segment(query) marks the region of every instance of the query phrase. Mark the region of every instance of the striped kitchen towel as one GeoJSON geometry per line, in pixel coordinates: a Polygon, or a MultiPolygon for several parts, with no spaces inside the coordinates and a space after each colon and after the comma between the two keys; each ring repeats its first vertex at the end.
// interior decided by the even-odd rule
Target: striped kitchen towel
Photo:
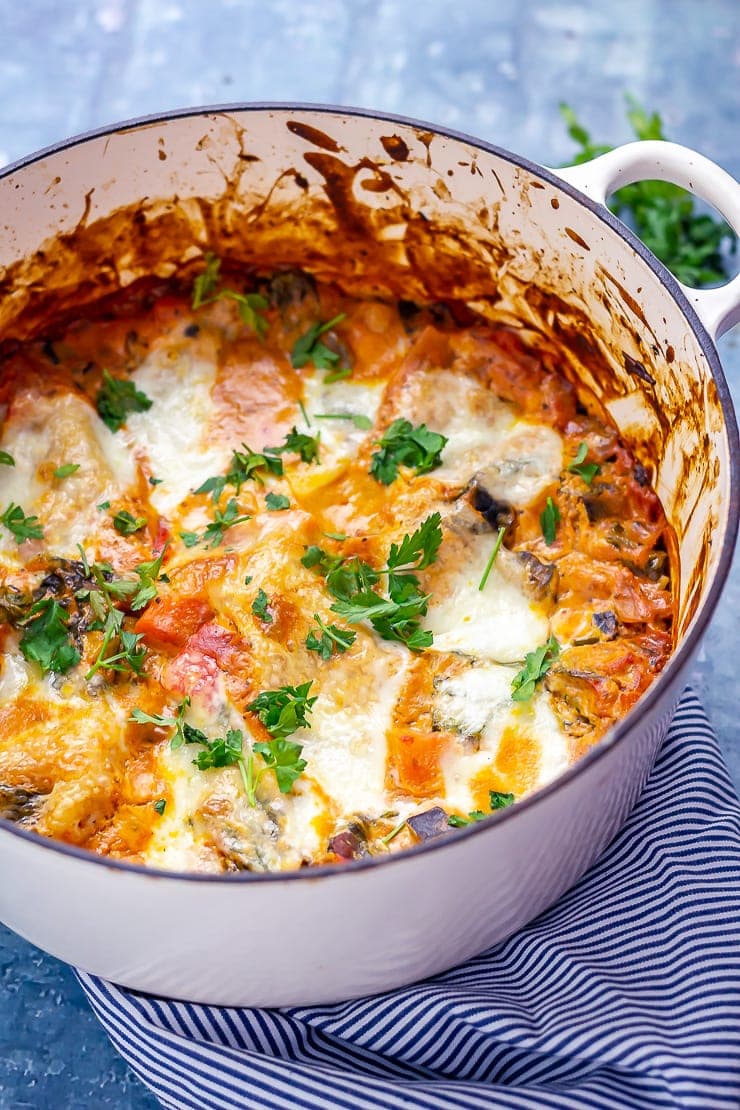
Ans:
{"type": "Polygon", "coordinates": [[[506,942],[447,973],[390,994],[338,1004],[269,1010],[191,1005],[133,993],[80,973],[80,981],[113,1043],[165,1107],[222,1110],[475,1110],[494,1107],[572,1110],[650,1110],[663,1107],[737,1110],[740,1105],[740,805],[709,724],[694,693],[686,692],[646,789],[626,826],[596,866],[560,902],[506,942]]]}

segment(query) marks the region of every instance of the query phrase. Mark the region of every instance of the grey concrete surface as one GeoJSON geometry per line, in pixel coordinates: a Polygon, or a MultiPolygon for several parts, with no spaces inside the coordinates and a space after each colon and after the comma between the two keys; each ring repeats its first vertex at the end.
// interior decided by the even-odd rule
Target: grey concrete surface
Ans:
{"type": "MultiPolygon", "coordinates": [[[[662,113],[669,137],[697,148],[740,178],[740,4],[735,0],[621,0],[621,4],[569,0],[203,0],[0,0],[0,165],[75,133],[131,116],[197,104],[270,99],[341,103],[400,113],[461,129],[550,165],[566,162],[573,148],[558,117],[558,101],[571,102],[598,140],[617,143],[631,138],[623,112],[626,91],[662,113]]],[[[112,1107],[141,1110],[155,1104],[107,1044],[67,968],[0,928],[0,1109],[112,1107]]],[[[735,667],[740,605],[740,560],[736,559],[728,586],[693,676],[709,710],[736,781],[740,783],[740,754],[735,667]]],[[[737,329],[719,344],[735,401],[740,401],[740,336],[737,329]]]]}

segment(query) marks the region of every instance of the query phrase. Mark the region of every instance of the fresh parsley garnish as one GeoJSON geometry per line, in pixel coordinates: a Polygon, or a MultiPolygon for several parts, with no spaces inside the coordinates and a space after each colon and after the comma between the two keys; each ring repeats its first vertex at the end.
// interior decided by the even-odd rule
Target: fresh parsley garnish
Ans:
{"type": "Polygon", "coordinates": [[[187,548],[191,548],[201,542],[205,543],[208,548],[212,549],[216,547],[222,542],[225,532],[234,525],[250,520],[250,515],[246,514],[239,515],[239,509],[235,498],[231,498],[222,513],[217,507],[214,511],[214,520],[207,525],[202,536],[195,532],[181,532],[180,537],[187,548]]]}
{"type": "Polygon", "coordinates": [[[111,607],[108,612],[102,627],[103,639],[99,652],[93,664],[84,677],[89,682],[98,670],[108,670],[118,672],[129,672],[135,675],[141,675],[146,655],[146,648],[140,643],[144,634],[131,632],[122,628],[125,614],[121,610],[111,607]],[[106,654],[111,646],[117,643],[119,649],[106,654]]]}
{"type": "Polygon", "coordinates": [[[346,652],[356,639],[356,633],[350,630],[345,630],[333,624],[327,626],[318,614],[313,614],[318,627],[318,635],[313,629],[309,631],[305,643],[308,650],[317,652],[323,660],[328,660],[335,651],[340,654],[346,652]]]}
{"type": "Polygon", "coordinates": [[[527,701],[533,696],[537,684],[547,673],[560,654],[560,645],[554,636],[550,636],[547,642],[525,656],[525,665],[517,674],[512,681],[512,700],[517,701],[527,701]]]}
{"type": "Polygon", "coordinates": [[[147,522],[145,517],[134,517],[131,513],[126,510],[120,510],[114,514],[113,519],[114,528],[122,535],[132,535],[144,528],[147,522]]]}
{"type": "Polygon", "coordinates": [[[19,646],[22,653],[27,660],[38,663],[44,675],[49,672],[66,673],[82,659],[80,653],[69,640],[69,617],[65,609],[55,600],[46,597],[33,605],[23,623],[24,630],[19,646]]]}
{"type": "Polygon", "coordinates": [[[246,707],[248,711],[256,714],[261,722],[274,738],[285,738],[301,727],[311,727],[307,717],[316,701],[318,696],[308,696],[313,682],[309,681],[296,687],[284,686],[274,690],[263,691],[246,707]]]}
{"type": "MultiPolygon", "coordinates": [[[[651,180],[638,182],[619,189],[609,201],[611,210],[631,223],[636,233],[653,253],[685,284],[698,287],[725,281],[730,275],[721,249],[725,240],[729,241],[731,253],[736,251],[737,238],[728,224],[709,215],[697,213],[693,196],[679,187],[667,182],[651,180]]],[[[579,122],[572,108],[561,103],[560,110],[570,135],[580,148],[574,160],[578,165],[612,149],[607,145],[593,143],[589,134],[579,122]]],[[[627,97],[627,117],[638,139],[665,140],[659,113],[648,114],[634,98],[627,97]]]]}
{"type": "Polygon", "coordinates": [[[149,484],[153,487],[163,483],[163,480],[153,476],[150,476],[148,479],[149,484]]]}
{"type": "Polygon", "coordinates": [[[588,463],[585,461],[588,453],[588,444],[585,442],[581,442],[578,448],[576,456],[571,463],[567,465],[567,470],[578,474],[589,487],[595,478],[601,471],[600,465],[596,463],[588,463]]]}
{"type": "Polygon", "coordinates": [[[64,464],[56,468],[53,472],[53,477],[56,479],[64,479],[70,476],[80,469],[80,464],[68,463],[69,464],[64,464]]]}
{"type": "Polygon", "coordinates": [[[351,373],[351,368],[337,368],[340,356],[321,341],[320,337],[346,318],[346,313],[340,313],[329,321],[314,323],[294,344],[291,354],[291,361],[294,368],[301,368],[311,361],[316,369],[329,371],[326,381],[334,381],[351,373]]]}
{"type": "Polygon", "coordinates": [[[400,464],[416,470],[417,475],[427,473],[441,465],[441,453],[448,441],[444,435],[430,431],[424,424],[414,427],[409,420],[401,418],[393,421],[379,442],[380,450],[373,453],[371,462],[370,473],[382,484],[389,485],[397,478],[400,464]]]}
{"type": "Polygon", "coordinates": [[[556,538],[557,526],[561,519],[561,517],[558,507],[550,496],[548,496],[545,507],[540,516],[540,520],[543,537],[547,546],[552,546],[555,542],[556,538]]]}
{"type": "Polygon", "coordinates": [[[164,815],[165,810],[166,806],[166,800],[162,798],[153,803],[153,807],[157,814],[161,816],[164,815]]]}
{"type": "Polygon", "coordinates": [[[274,772],[279,791],[286,794],[290,792],[295,782],[303,772],[307,765],[305,760],[301,758],[302,745],[284,738],[276,738],[266,742],[259,742],[254,744],[254,752],[260,755],[265,763],[265,767],[256,773],[254,777],[254,786],[255,790],[261,776],[269,771],[274,772]]]}
{"type": "Polygon", "coordinates": [[[269,301],[259,293],[243,293],[227,288],[217,289],[220,278],[220,261],[211,251],[205,255],[205,268],[194,280],[191,305],[194,310],[222,299],[232,300],[236,303],[243,323],[254,331],[262,340],[268,329],[268,321],[260,313],[269,307],[269,301]]]}
{"type": "Polygon", "coordinates": [[[157,596],[158,592],[156,582],[164,577],[160,574],[163,560],[167,545],[165,544],[158,557],[150,561],[143,562],[133,569],[139,580],[138,588],[134,585],[135,592],[130,602],[130,607],[134,612],[142,609],[157,596]]]}
{"type": "Polygon", "coordinates": [[[150,410],[153,403],[143,392],[139,391],[131,381],[113,377],[104,369],[102,385],[96,397],[96,408],[101,418],[113,433],[117,431],[124,425],[128,414],[150,410]]]}
{"type": "MultiPolygon", "coordinates": [[[[499,809],[508,807],[514,803],[516,797],[511,793],[504,793],[496,791],[489,791],[489,811],[492,812],[499,809]]],[[[451,814],[448,818],[448,824],[452,827],[464,827],[481,820],[489,815],[480,810],[476,810],[469,813],[466,817],[451,814]]]]}
{"type": "Polygon", "coordinates": [[[12,455],[5,451],[0,451],[0,465],[15,466],[15,461],[12,455]]]}
{"type": "Polygon", "coordinates": [[[328,413],[326,414],[315,414],[315,419],[320,420],[334,420],[351,421],[358,430],[368,430],[372,428],[373,424],[372,420],[364,414],[350,413],[328,413]]]}
{"type": "Polygon", "coordinates": [[[294,425],[290,432],[286,435],[284,443],[280,447],[267,449],[274,454],[281,454],[294,452],[298,454],[303,462],[310,463],[319,461],[319,451],[320,439],[318,435],[314,437],[297,431],[294,425]]]}
{"type": "Polygon", "coordinates": [[[260,588],[251,606],[252,611],[259,619],[265,623],[272,623],[274,619],[269,610],[269,599],[267,594],[264,590],[260,588]]]}
{"type": "Polygon", "coordinates": [[[238,495],[243,484],[251,479],[263,484],[266,473],[282,477],[283,471],[283,461],[273,449],[265,448],[263,452],[254,452],[247,444],[242,443],[243,451],[234,450],[229,469],[225,475],[207,478],[194,492],[197,494],[210,492],[214,502],[218,501],[226,486],[231,484],[238,495]]]}
{"type": "Polygon", "coordinates": [[[43,530],[36,515],[26,516],[22,508],[11,501],[8,507],[0,516],[0,521],[14,536],[19,545],[27,539],[43,539],[43,530]]]}
{"type": "Polygon", "coordinates": [[[200,533],[187,531],[179,533],[180,537],[187,548],[195,547],[201,540],[200,533]]]}
{"type": "Polygon", "coordinates": [[[137,707],[132,710],[130,720],[140,724],[149,723],[162,727],[173,727],[174,731],[170,738],[170,746],[174,751],[186,742],[185,730],[188,726],[184,722],[185,713],[190,705],[190,696],[185,696],[176,708],[174,715],[149,714],[137,707]]]}
{"type": "Polygon", "coordinates": [[[490,556],[487,562],[485,569],[478,587],[479,591],[483,592],[502,543],[506,529],[503,525],[499,530],[490,556]]]}
{"type": "Polygon", "coordinates": [[[290,501],[288,497],[282,494],[277,494],[273,492],[268,492],[265,497],[265,504],[268,511],[280,511],[290,509],[290,501]]]}

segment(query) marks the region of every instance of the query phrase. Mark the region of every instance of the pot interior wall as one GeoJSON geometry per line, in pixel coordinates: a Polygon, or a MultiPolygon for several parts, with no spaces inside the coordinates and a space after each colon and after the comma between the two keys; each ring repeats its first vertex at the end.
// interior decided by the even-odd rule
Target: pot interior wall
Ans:
{"type": "Polygon", "coordinates": [[[467,299],[479,312],[523,330],[529,344],[558,350],[563,371],[595,393],[641,461],[648,466],[677,537],[680,567],[678,633],[684,634],[709,588],[727,530],[730,477],[729,445],[721,406],[705,354],[679,306],[641,255],[588,206],[532,168],[468,142],[394,121],[317,110],[253,109],[213,111],[140,124],[83,140],[6,173],[0,182],[0,337],[20,338],[48,324],[50,314],[123,287],[147,272],[166,276],[209,251],[233,255],[263,271],[296,265],[353,290],[418,300],[467,299]]]}

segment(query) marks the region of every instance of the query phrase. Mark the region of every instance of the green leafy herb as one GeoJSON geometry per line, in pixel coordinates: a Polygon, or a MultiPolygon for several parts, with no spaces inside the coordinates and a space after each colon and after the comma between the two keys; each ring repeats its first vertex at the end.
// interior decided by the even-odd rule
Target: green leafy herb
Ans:
{"type": "Polygon", "coordinates": [[[161,816],[164,815],[166,806],[166,800],[162,798],[154,802],[153,805],[154,810],[161,816]]]}
{"type": "Polygon", "coordinates": [[[254,744],[254,752],[262,756],[265,763],[265,768],[256,774],[255,789],[260,777],[268,771],[273,770],[280,791],[285,794],[290,792],[295,782],[300,776],[307,766],[306,761],[301,758],[302,746],[295,742],[282,738],[276,738],[266,742],[261,742],[254,744]]]}
{"type": "Polygon", "coordinates": [[[314,419],[321,420],[334,420],[351,421],[358,430],[368,430],[372,428],[373,424],[372,420],[363,414],[349,413],[328,413],[326,414],[316,414],[314,419]]]}
{"type": "MultiPolygon", "coordinates": [[[[452,827],[464,827],[481,820],[490,814],[477,810],[469,813],[466,817],[451,814],[448,818],[448,824],[452,827]]],[[[503,793],[496,791],[489,791],[489,808],[491,812],[503,808],[505,808],[514,803],[515,799],[514,795],[510,793],[503,793]]]]}
{"type": "Polygon", "coordinates": [[[397,478],[400,464],[415,469],[417,474],[424,474],[441,465],[441,453],[447,442],[447,437],[431,431],[423,424],[415,427],[407,420],[401,418],[394,421],[378,443],[381,449],[373,453],[370,472],[378,481],[385,485],[389,485],[397,478]]]}
{"type": "Polygon", "coordinates": [[[96,407],[101,418],[111,431],[116,432],[124,425],[128,414],[150,410],[153,402],[143,392],[139,391],[131,381],[112,377],[105,369],[103,375],[103,383],[96,397],[96,407]]]}
{"type": "Polygon", "coordinates": [[[232,485],[238,495],[243,484],[251,479],[263,484],[265,474],[283,475],[283,462],[273,449],[266,448],[262,453],[254,452],[243,442],[244,451],[234,451],[229,469],[226,475],[207,478],[194,492],[199,493],[211,493],[213,501],[217,502],[227,485],[232,485]]]}
{"type": "Polygon", "coordinates": [[[265,497],[265,504],[268,511],[282,511],[290,508],[290,501],[288,497],[284,495],[272,492],[268,492],[265,497]]]}
{"type": "Polygon", "coordinates": [[[311,426],[311,422],[304,404],[302,400],[298,400],[298,405],[303,418],[307,426],[311,426]]]}
{"type": "Polygon", "coordinates": [[[179,533],[180,537],[187,548],[195,546],[200,542],[201,538],[199,533],[187,531],[179,533]]]}
{"type": "Polygon", "coordinates": [[[261,620],[266,623],[272,623],[274,619],[268,608],[269,602],[268,596],[263,589],[259,589],[251,607],[253,613],[261,620]]]}
{"type": "Polygon", "coordinates": [[[64,464],[57,468],[53,472],[53,477],[57,479],[64,479],[70,476],[80,469],[80,464],[68,463],[70,464],[64,464]]]}
{"type": "Polygon", "coordinates": [[[286,437],[284,442],[280,447],[267,449],[274,454],[280,454],[294,452],[298,454],[303,462],[310,463],[319,461],[319,454],[320,436],[315,437],[298,432],[294,425],[286,437]]]}
{"type": "Polygon", "coordinates": [[[254,576],[250,575],[246,575],[244,579],[244,586],[249,585],[252,581],[254,576]]]}
{"type": "Polygon", "coordinates": [[[190,740],[191,743],[195,742],[204,744],[205,750],[198,753],[193,762],[200,770],[225,767],[231,765],[243,763],[243,735],[241,730],[229,729],[224,738],[217,738],[210,740],[197,730],[199,736],[190,740]]]}
{"type": "MultiPolygon", "coordinates": [[[[241,523],[250,519],[248,514],[239,515],[238,505],[235,499],[231,497],[222,513],[217,507],[214,512],[214,521],[208,524],[202,538],[208,548],[213,549],[222,542],[225,532],[234,525],[241,523]]],[[[191,546],[185,541],[187,546],[191,546]]]]}
{"type": "Polygon", "coordinates": [[[139,579],[139,585],[130,603],[131,610],[137,611],[142,609],[157,596],[158,592],[156,582],[162,578],[161,571],[162,564],[167,545],[165,544],[158,557],[150,561],[144,562],[134,568],[134,572],[139,579]]]}
{"type": "Polygon", "coordinates": [[[105,501],[100,503],[96,506],[99,511],[107,511],[110,507],[110,501],[105,501]]]}
{"type": "Polygon", "coordinates": [[[149,723],[162,727],[173,727],[175,731],[170,738],[170,746],[174,751],[186,743],[185,729],[189,727],[185,724],[184,717],[187,710],[190,705],[190,699],[187,695],[178,705],[175,711],[175,715],[148,714],[137,707],[132,710],[130,720],[140,724],[149,723]]]}
{"type": "Polygon", "coordinates": [[[103,627],[103,641],[95,661],[85,676],[87,682],[100,670],[108,670],[118,672],[129,672],[136,675],[141,675],[146,655],[146,649],[140,642],[143,638],[143,634],[131,632],[123,629],[124,612],[112,607],[108,611],[103,627]],[[108,650],[117,640],[118,650],[106,655],[108,650]]]}
{"type": "Polygon", "coordinates": [[[347,534],[345,533],[324,532],[323,535],[330,539],[334,540],[338,542],[343,542],[347,540],[347,534]]]}
{"type": "Polygon", "coordinates": [[[310,697],[309,693],[312,682],[310,681],[296,687],[284,686],[277,689],[264,691],[246,707],[248,711],[255,713],[274,739],[288,736],[301,727],[310,727],[307,715],[317,700],[316,696],[310,697]]]}
{"type": "Polygon", "coordinates": [[[525,665],[517,674],[512,681],[512,700],[517,701],[527,701],[533,696],[537,684],[548,672],[560,653],[560,646],[554,636],[550,636],[547,642],[525,656],[525,665]]]}
{"type": "Polygon", "coordinates": [[[317,652],[323,660],[328,660],[334,651],[340,654],[346,652],[356,639],[356,634],[350,630],[344,630],[333,624],[327,626],[318,614],[314,614],[314,618],[318,626],[319,635],[313,630],[309,631],[305,643],[308,650],[317,652]]]}
{"type": "Polygon", "coordinates": [[[193,310],[222,299],[228,299],[236,302],[243,324],[255,331],[260,338],[264,338],[268,328],[268,322],[260,313],[269,307],[269,303],[265,297],[257,293],[244,294],[228,288],[217,289],[220,278],[220,261],[213,253],[208,252],[205,257],[205,270],[196,276],[193,286],[192,305],[193,310]]]}
{"type": "Polygon", "coordinates": [[[5,451],[0,451],[0,465],[15,466],[15,461],[12,455],[5,451]]]}
{"type": "MultiPolygon", "coordinates": [[[[311,361],[316,369],[331,371],[334,375],[331,380],[339,380],[336,376],[337,372],[336,368],[340,358],[339,354],[333,351],[322,342],[320,337],[346,318],[346,313],[341,313],[325,323],[319,322],[313,325],[295,342],[291,354],[291,361],[294,368],[301,368],[311,361]]],[[[352,371],[347,367],[347,375],[343,368],[339,373],[343,376],[347,376],[352,371]]],[[[327,376],[326,381],[330,380],[327,376]]]]}
{"type": "Polygon", "coordinates": [[[418,529],[411,535],[405,535],[400,545],[391,544],[388,559],[388,569],[396,572],[402,568],[411,566],[418,571],[426,568],[436,561],[442,538],[441,517],[439,513],[435,512],[425,519],[418,529]]]}
{"type": "Polygon", "coordinates": [[[134,517],[131,513],[126,510],[119,510],[113,517],[113,525],[118,532],[123,535],[132,535],[144,528],[147,522],[145,517],[134,517]]]}
{"type": "Polygon", "coordinates": [[[385,845],[387,845],[403,830],[407,823],[407,819],[404,819],[396,825],[388,834],[380,838],[380,842],[385,845]]]}
{"type": "Polygon", "coordinates": [[[50,672],[65,673],[80,661],[81,655],[71,642],[69,636],[69,617],[64,608],[55,600],[46,598],[33,605],[23,623],[24,630],[19,646],[22,653],[27,660],[38,662],[43,674],[50,672]]]}
{"type": "Polygon", "coordinates": [[[162,484],[163,480],[155,477],[151,475],[148,479],[149,484],[153,487],[158,486],[156,485],[162,484]]]}
{"type": "Polygon", "coordinates": [[[580,442],[576,456],[571,463],[567,466],[567,470],[577,473],[587,485],[591,485],[595,476],[601,472],[601,467],[596,463],[585,463],[588,451],[588,446],[586,442],[580,442]]]}
{"type": "MultiPolygon", "coordinates": [[[[734,253],[738,239],[726,223],[707,214],[697,213],[693,196],[677,186],[663,181],[642,181],[624,187],[616,192],[610,202],[610,209],[631,223],[636,233],[653,253],[685,284],[699,287],[724,281],[729,277],[728,268],[721,252],[726,239],[734,253]]],[[[578,165],[610,150],[611,146],[594,143],[569,106],[561,103],[560,110],[570,135],[580,148],[574,160],[578,165]]],[[[666,138],[658,113],[649,114],[633,97],[627,97],[627,117],[638,139],[662,140],[666,138]]]]}
{"type": "Polygon", "coordinates": [[[548,496],[545,507],[540,516],[540,520],[543,537],[547,545],[551,546],[555,543],[556,537],[557,526],[561,519],[561,515],[557,506],[551,497],[548,496]]]}
{"type": "Polygon", "coordinates": [[[21,506],[11,502],[8,507],[0,516],[0,521],[14,536],[19,545],[27,539],[43,539],[43,530],[38,521],[38,516],[26,516],[21,506]]]}
{"type": "Polygon", "coordinates": [[[499,531],[478,588],[482,592],[485,587],[495,561],[502,543],[504,534],[506,530],[503,525],[499,531]]]}

